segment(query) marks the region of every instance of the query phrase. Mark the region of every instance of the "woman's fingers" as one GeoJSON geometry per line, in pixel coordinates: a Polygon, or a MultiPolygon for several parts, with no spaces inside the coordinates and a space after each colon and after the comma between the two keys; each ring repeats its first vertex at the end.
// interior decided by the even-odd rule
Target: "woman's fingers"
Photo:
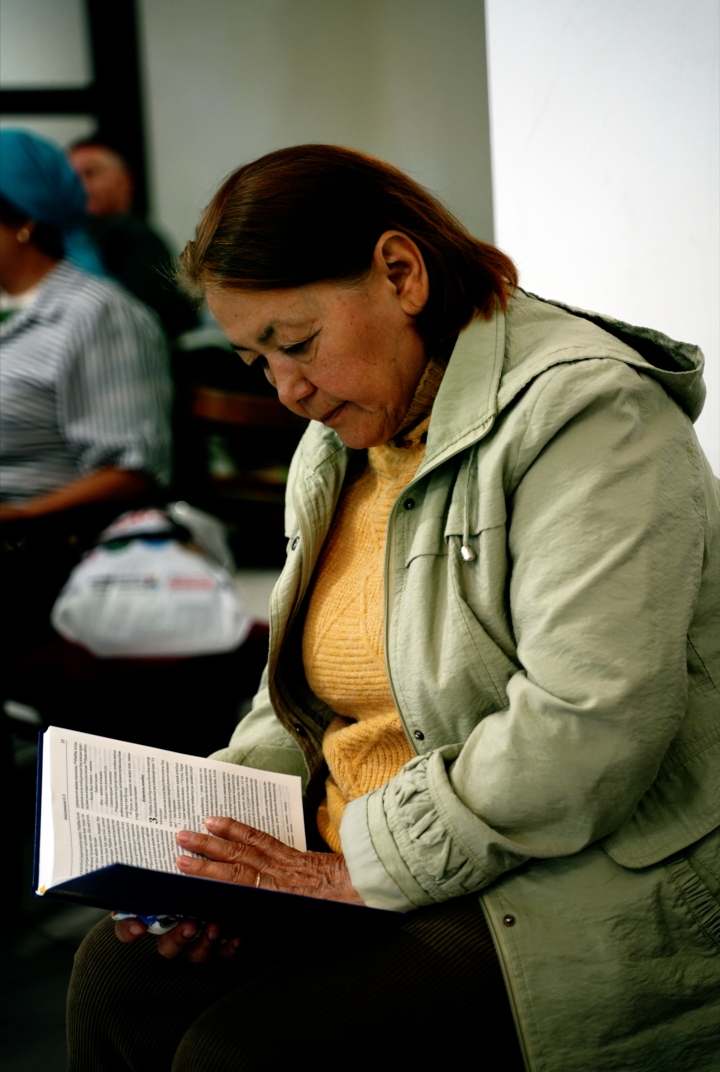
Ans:
{"type": "Polygon", "coordinates": [[[222,860],[210,860],[181,855],[177,861],[177,865],[183,873],[197,877],[203,877],[243,885],[255,885],[260,866],[254,867],[248,864],[226,862],[222,860]]]}
{"type": "Polygon", "coordinates": [[[209,834],[184,830],[178,833],[176,840],[181,847],[213,861],[233,866],[232,874],[215,869],[209,870],[199,866],[202,861],[192,861],[192,857],[179,857],[178,864],[185,873],[199,875],[245,884],[254,884],[257,874],[274,868],[284,869],[302,865],[306,855],[287,846],[270,835],[228,818],[206,820],[206,825],[213,832],[209,834]]]}
{"type": "Polygon", "coordinates": [[[218,837],[205,833],[186,831],[180,831],[176,837],[176,841],[182,848],[209,858],[228,862],[248,862],[252,860],[257,861],[262,858],[265,854],[249,842],[237,842],[218,837]]]}
{"type": "Polygon", "coordinates": [[[189,960],[195,963],[205,962],[215,951],[219,944],[220,934],[220,929],[218,925],[213,923],[206,926],[200,931],[197,937],[192,943],[188,949],[187,954],[189,960]]]}
{"type": "Polygon", "coordinates": [[[226,959],[233,957],[237,953],[241,943],[240,937],[236,936],[225,941],[221,940],[217,951],[219,956],[226,959]]]}
{"type": "Polygon", "coordinates": [[[172,930],[157,938],[157,946],[159,953],[169,959],[176,959],[184,954],[192,963],[200,963],[207,960],[216,953],[225,958],[234,956],[240,945],[240,940],[237,936],[223,942],[219,924],[213,923],[203,926],[190,921],[185,921],[172,930]]]}
{"type": "Polygon", "coordinates": [[[146,933],[148,929],[146,925],[138,919],[133,918],[115,921],[115,932],[116,936],[121,942],[130,943],[135,941],[146,933]]]}
{"type": "MultiPolygon", "coordinates": [[[[192,920],[185,920],[161,936],[155,936],[158,952],[168,959],[176,959],[185,954],[192,962],[203,962],[216,952],[226,960],[236,954],[241,944],[240,938],[236,936],[226,939],[222,937],[220,928],[215,922],[204,926],[192,920]]],[[[116,921],[115,926],[116,938],[125,943],[131,943],[149,932],[147,926],[135,918],[116,921]]]]}
{"type": "MultiPolygon", "coordinates": [[[[274,837],[255,828],[228,817],[214,817],[205,819],[205,825],[216,837],[243,844],[256,846],[266,851],[279,850],[285,850],[289,848],[274,837]]],[[[290,849],[289,851],[298,851],[290,849]]]]}
{"type": "Polygon", "coordinates": [[[187,920],[180,923],[175,927],[156,938],[158,952],[163,956],[169,959],[175,959],[189,951],[201,930],[201,925],[195,921],[187,920]]]}
{"type": "Polygon", "coordinates": [[[286,845],[271,835],[252,827],[227,817],[210,817],[204,822],[210,834],[206,843],[209,850],[209,855],[213,855],[213,846],[217,846],[217,842],[228,842],[237,846],[236,859],[243,857],[237,854],[258,853],[278,861],[304,855],[300,851],[286,845]]]}

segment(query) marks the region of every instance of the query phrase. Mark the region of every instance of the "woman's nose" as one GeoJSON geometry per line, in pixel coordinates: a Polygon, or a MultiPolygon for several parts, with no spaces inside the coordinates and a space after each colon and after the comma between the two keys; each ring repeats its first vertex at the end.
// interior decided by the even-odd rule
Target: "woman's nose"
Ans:
{"type": "Polygon", "coordinates": [[[277,389],[278,397],[282,404],[291,409],[296,409],[300,402],[314,392],[315,388],[305,377],[294,361],[286,359],[275,360],[269,359],[265,369],[267,380],[277,389]]]}

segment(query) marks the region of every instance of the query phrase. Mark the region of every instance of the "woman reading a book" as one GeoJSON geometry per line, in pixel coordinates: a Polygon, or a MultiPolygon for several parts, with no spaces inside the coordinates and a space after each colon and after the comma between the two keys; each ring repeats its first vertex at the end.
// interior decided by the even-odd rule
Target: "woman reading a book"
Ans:
{"type": "Polygon", "coordinates": [[[718,567],[720,519],[716,484],[691,429],[703,401],[700,351],[654,332],[535,298],[519,289],[514,264],[501,252],[472,238],[432,196],[392,167],[358,153],[323,145],[278,151],[237,171],[213,198],[183,256],[184,276],[206,299],[243,362],[260,362],[285,405],[311,421],[290,469],[286,515],[287,563],[272,598],[270,663],[252,709],[219,759],[303,776],[311,850],[303,854],[222,815],[178,836],[178,844],[201,855],[177,861],[186,874],[398,911],[396,926],[361,936],[299,933],[291,949],[243,926],[224,936],[216,924],[186,921],[155,942],[136,919],[98,925],[79,952],[70,997],[70,1070],[275,1068],[288,1066],[311,1044],[343,1068],[425,1060],[429,1036],[477,1054],[481,1067],[571,1072],[617,1068],[710,1072],[720,1043],[720,862],[716,635],[710,577],[718,567]]]}

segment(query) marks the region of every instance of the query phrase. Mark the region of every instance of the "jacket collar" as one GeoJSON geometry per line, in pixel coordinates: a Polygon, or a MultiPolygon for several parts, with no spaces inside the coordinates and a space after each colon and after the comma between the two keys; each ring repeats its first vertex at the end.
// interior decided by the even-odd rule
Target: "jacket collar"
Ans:
{"type": "Polygon", "coordinates": [[[418,471],[418,475],[435,466],[484,436],[491,428],[498,410],[498,390],[502,374],[505,348],[505,315],[497,308],[490,321],[476,319],[459,335],[433,407],[424,459],[418,471]]]}

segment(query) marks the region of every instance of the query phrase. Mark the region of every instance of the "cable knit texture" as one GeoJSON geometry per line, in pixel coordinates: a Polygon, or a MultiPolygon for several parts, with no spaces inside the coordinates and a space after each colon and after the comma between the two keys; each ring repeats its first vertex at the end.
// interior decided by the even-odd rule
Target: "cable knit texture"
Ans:
{"type": "Polygon", "coordinates": [[[423,459],[430,411],[444,374],[444,366],[431,359],[421,379],[405,419],[403,430],[388,443],[369,449],[365,469],[343,491],[316,570],[303,632],[303,659],[309,687],[338,715],[326,730],[322,747],[330,773],[326,783],[327,796],[317,812],[318,830],[334,852],[342,852],[339,829],[346,803],[385,784],[414,756],[393,701],[385,667],[383,586],[387,523],[394,500],[413,477],[423,459]]]}

